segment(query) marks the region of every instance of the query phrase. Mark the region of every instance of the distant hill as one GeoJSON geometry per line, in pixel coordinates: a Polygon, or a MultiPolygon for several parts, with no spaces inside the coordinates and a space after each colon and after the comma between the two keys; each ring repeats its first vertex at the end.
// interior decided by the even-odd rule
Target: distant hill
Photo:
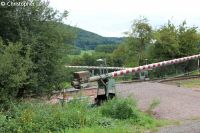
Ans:
{"type": "Polygon", "coordinates": [[[76,29],[77,33],[77,37],[75,42],[76,46],[84,50],[93,49],[95,49],[97,45],[107,44],[110,45],[108,44],[116,45],[120,44],[123,40],[125,38],[121,37],[104,37],[99,35],[92,32],[87,31],[82,29],[73,27],[74,28],[76,29]]]}
{"type": "MultiPolygon", "coordinates": [[[[121,37],[104,37],[92,32],[87,31],[83,29],[71,26],[65,24],[59,23],[59,27],[63,30],[65,30],[65,29],[74,33],[75,34],[72,34],[76,36],[75,38],[75,42],[74,42],[76,46],[77,47],[82,50],[93,50],[95,49],[97,45],[105,45],[109,44],[107,45],[113,44],[111,45],[116,45],[120,44],[123,40],[125,38],[121,37]]],[[[69,43],[73,43],[71,42],[66,42],[69,43]]],[[[71,37],[74,38],[73,36],[71,37]]]]}

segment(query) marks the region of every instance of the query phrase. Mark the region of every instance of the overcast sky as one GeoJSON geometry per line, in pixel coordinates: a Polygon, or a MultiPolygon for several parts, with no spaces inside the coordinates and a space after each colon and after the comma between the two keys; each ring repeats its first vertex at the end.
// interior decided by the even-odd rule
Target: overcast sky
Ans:
{"type": "Polygon", "coordinates": [[[103,36],[114,37],[124,36],[123,32],[128,31],[130,28],[132,21],[140,16],[144,16],[148,18],[151,25],[155,28],[167,23],[167,20],[171,19],[173,23],[178,24],[185,20],[187,21],[188,25],[193,26],[200,26],[200,5],[198,0],[50,0],[50,5],[56,9],[61,10],[59,11],[68,10],[69,12],[69,16],[66,22],[68,24],[82,28],[86,30],[91,31],[103,36]]]}

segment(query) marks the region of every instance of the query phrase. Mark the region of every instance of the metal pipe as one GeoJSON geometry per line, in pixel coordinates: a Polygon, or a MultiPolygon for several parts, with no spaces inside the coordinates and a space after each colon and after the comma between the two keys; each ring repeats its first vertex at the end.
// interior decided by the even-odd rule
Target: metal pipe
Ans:
{"type": "Polygon", "coordinates": [[[65,67],[70,68],[79,68],[92,69],[101,69],[99,68],[104,69],[120,70],[127,69],[127,67],[105,67],[101,66],[103,67],[95,66],[70,66],[66,65],[65,67]]]}

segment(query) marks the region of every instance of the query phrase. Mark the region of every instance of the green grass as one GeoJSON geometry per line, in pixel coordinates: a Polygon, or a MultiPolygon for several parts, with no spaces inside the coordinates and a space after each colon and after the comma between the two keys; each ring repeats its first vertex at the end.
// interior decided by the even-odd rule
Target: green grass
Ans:
{"type": "Polygon", "coordinates": [[[94,132],[99,133],[103,132],[108,133],[121,133],[128,132],[132,133],[148,131],[155,131],[159,127],[169,123],[162,120],[157,120],[150,116],[140,111],[137,107],[135,100],[128,98],[125,99],[114,99],[105,103],[101,106],[97,107],[91,107],[87,101],[74,100],[69,103],[65,103],[63,107],[59,104],[53,105],[37,101],[24,102],[16,104],[12,104],[12,108],[5,112],[0,112],[0,132],[5,133],[10,133],[14,132],[19,133],[36,132],[40,133],[47,132],[56,132],[63,133],[67,132],[72,133],[92,133],[94,132]]]}
{"type": "Polygon", "coordinates": [[[181,84],[181,86],[188,88],[195,88],[199,87],[200,89],[200,79],[190,79],[188,80],[184,80],[180,82],[181,84]]]}
{"type": "Polygon", "coordinates": [[[94,50],[82,50],[80,56],[82,56],[84,54],[90,54],[90,55],[96,51],[94,50]]]}
{"type": "Polygon", "coordinates": [[[81,57],[85,54],[88,53],[86,54],[92,55],[92,53],[96,52],[93,50],[81,50],[81,53],[78,55],[69,55],[70,58],[81,57]]]}
{"type": "Polygon", "coordinates": [[[71,83],[69,82],[65,82],[64,84],[64,88],[70,88],[71,87],[71,83]]]}
{"type": "Polygon", "coordinates": [[[99,126],[90,127],[86,127],[78,129],[74,129],[70,128],[70,129],[63,130],[59,133],[67,133],[65,132],[70,133],[141,133],[145,131],[146,130],[142,128],[134,125],[129,125],[124,122],[122,122],[115,125],[116,126],[106,128],[99,126]]]}
{"type": "Polygon", "coordinates": [[[200,74],[200,70],[196,70],[192,72],[191,75],[195,75],[200,74]]]}

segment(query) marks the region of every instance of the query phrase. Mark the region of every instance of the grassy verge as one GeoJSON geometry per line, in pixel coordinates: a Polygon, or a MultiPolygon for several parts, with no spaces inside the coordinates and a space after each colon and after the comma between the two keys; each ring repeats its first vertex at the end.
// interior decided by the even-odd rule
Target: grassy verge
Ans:
{"type": "Polygon", "coordinates": [[[161,120],[157,120],[150,116],[142,112],[138,109],[134,100],[128,98],[126,99],[113,99],[99,107],[92,107],[85,101],[75,100],[69,103],[66,103],[64,107],[58,104],[53,105],[40,102],[36,101],[26,102],[15,104],[14,103],[12,107],[9,111],[0,113],[0,132],[5,133],[10,133],[12,132],[21,133],[40,132],[38,133],[49,132],[53,132],[66,133],[64,132],[74,133],[78,132],[85,133],[92,133],[94,132],[99,133],[103,132],[108,133],[138,132],[142,132],[148,130],[152,131],[157,129],[157,127],[161,126],[166,124],[166,122],[161,120]]]}
{"type": "Polygon", "coordinates": [[[77,57],[81,57],[85,54],[93,55],[91,54],[95,52],[94,50],[81,50],[81,53],[78,55],[70,55],[68,56],[72,58],[77,57]]]}
{"type": "Polygon", "coordinates": [[[92,53],[96,52],[93,50],[84,50],[86,51],[82,50],[80,55],[82,56],[83,54],[87,54],[92,55],[92,53]]]}
{"type": "Polygon", "coordinates": [[[191,88],[200,87],[200,79],[191,79],[187,80],[181,81],[181,85],[187,88],[191,88]]]}

